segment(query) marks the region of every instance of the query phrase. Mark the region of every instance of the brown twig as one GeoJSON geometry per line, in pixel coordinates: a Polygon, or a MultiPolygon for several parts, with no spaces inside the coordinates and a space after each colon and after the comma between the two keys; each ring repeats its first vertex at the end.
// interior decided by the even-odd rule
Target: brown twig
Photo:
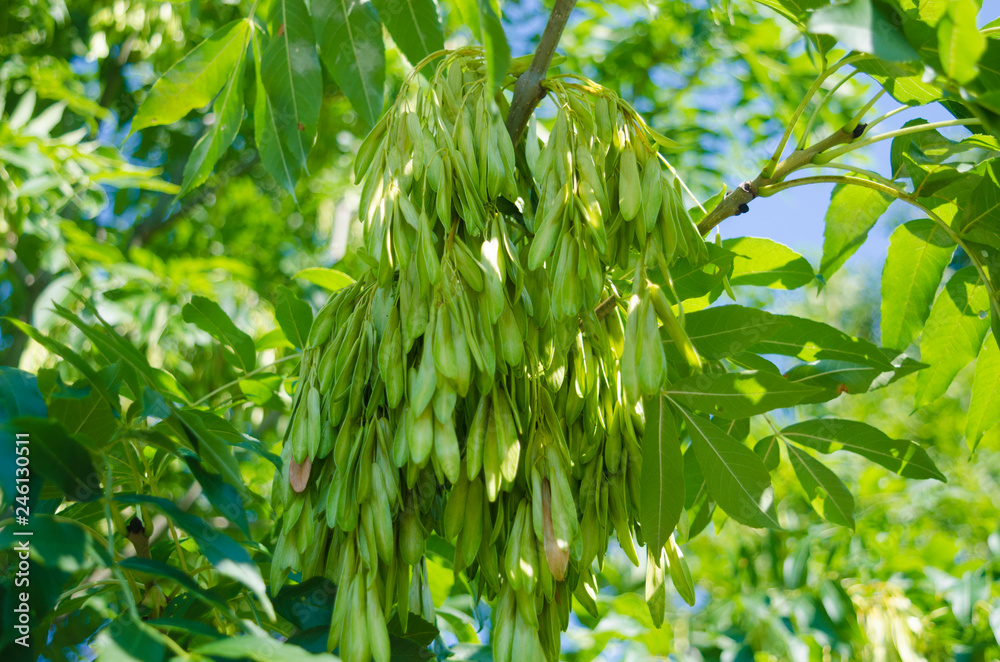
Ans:
{"type": "Polygon", "coordinates": [[[530,116],[538,104],[545,97],[545,91],[541,84],[545,78],[557,46],[576,0],[556,0],[548,21],[542,35],[537,49],[527,70],[517,79],[506,123],[507,129],[515,146],[519,143],[525,132],[530,116]]]}
{"type": "Polygon", "coordinates": [[[780,182],[791,173],[810,163],[815,156],[835,146],[850,143],[862,136],[866,127],[863,123],[853,130],[839,130],[821,141],[805,149],[795,151],[777,165],[771,177],[766,177],[762,174],[751,181],[747,181],[726,195],[698,224],[698,230],[704,236],[725,219],[748,211],[748,204],[757,197],[759,188],[780,182]]]}

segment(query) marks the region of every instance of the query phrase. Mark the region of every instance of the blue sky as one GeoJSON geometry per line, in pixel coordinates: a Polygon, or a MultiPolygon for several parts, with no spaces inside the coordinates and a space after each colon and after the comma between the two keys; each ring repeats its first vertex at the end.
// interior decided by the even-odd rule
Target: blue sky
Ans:
{"type": "MultiPolygon", "coordinates": [[[[805,256],[817,267],[821,256],[825,216],[833,185],[813,185],[787,189],[769,198],[759,198],[750,204],[751,213],[727,220],[720,226],[723,237],[746,236],[763,236],[785,244],[805,256]]],[[[889,234],[901,221],[919,218],[919,212],[897,200],[876,224],[865,243],[843,268],[849,270],[878,267],[878,271],[887,251],[889,234]]],[[[840,158],[843,162],[856,164],[884,175],[891,173],[890,156],[891,140],[884,140],[840,158]]],[[[902,127],[909,119],[922,118],[932,122],[955,118],[937,104],[907,110],[878,124],[872,136],[902,127]]],[[[890,98],[883,97],[866,119],[871,119],[900,105],[890,98]]],[[[953,139],[970,133],[962,127],[956,127],[952,130],[942,130],[943,134],[953,139]]],[[[815,175],[822,171],[811,170],[793,174],[790,178],[815,175]]],[[[732,181],[726,184],[731,188],[740,182],[732,181]]],[[[823,174],[843,174],[822,170],[823,174]]]]}

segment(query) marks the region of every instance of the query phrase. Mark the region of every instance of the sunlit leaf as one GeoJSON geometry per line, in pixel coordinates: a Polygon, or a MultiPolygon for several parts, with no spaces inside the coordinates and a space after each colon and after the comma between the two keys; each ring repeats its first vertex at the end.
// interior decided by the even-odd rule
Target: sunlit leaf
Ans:
{"type": "Polygon", "coordinates": [[[814,280],[815,276],[814,270],[808,261],[800,255],[784,245],[765,238],[748,237],[723,240],[723,247],[735,254],[733,269],[729,278],[732,285],[750,285],[768,287],[776,289],[794,289],[808,284],[814,280]]]}
{"type": "Polygon", "coordinates": [[[192,50],[157,81],[147,95],[132,121],[131,130],[135,132],[150,126],[170,124],[182,118],[191,111],[208,105],[230,79],[233,71],[246,48],[246,38],[253,25],[246,18],[232,22],[221,28],[192,50]]]}
{"type": "Polygon", "coordinates": [[[820,272],[827,281],[866,240],[868,233],[882,214],[887,210],[893,199],[889,195],[869,188],[860,186],[838,185],[833,191],[829,207],[826,214],[823,250],[820,272]]]}
{"type": "Polygon", "coordinates": [[[987,339],[982,348],[977,359],[966,428],[966,436],[970,447],[974,449],[985,432],[1000,423],[1000,349],[994,340],[987,339]]]}
{"type": "Polygon", "coordinates": [[[900,349],[906,349],[924,326],[943,274],[956,245],[938,224],[930,220],[914,220],[899,226],[890,237],[890,245],[882,276],[881,337],[883,345],[900,349]]]}
{"type": "Polygon", "coordinates": [[[664,394],[690,408],[724,418],[743,418],[781,408],[793,406],[809,395],[816,393],[819,389],[786,380],[782,376],[764,372],[699,374],[672,384],[664,389],[664,394]]]}
{"type": "Polygon", "coordinates": [[[944,394],[959,371],[977,356],[990,326],[988,296],[975,268],[970,266],[957,271],[951,278],[934,303],[922,335],[920,344],[921,360],[929,365],[927,369],[920,372],[917,378],[916,406],[924,406],[944,394]]]}

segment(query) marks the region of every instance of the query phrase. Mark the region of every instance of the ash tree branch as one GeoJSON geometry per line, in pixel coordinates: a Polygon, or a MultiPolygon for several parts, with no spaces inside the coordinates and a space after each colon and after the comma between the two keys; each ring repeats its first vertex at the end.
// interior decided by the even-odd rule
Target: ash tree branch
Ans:
{"type": "Polygon", "coordinates": [[[762,173],[752,180],[745,182],[725,196],[698,224],[700,234],[705,235],[727,218],[747,212],[749,203],[758,196],[760,188],[776,184],[793,172],[811,163],[814,157],[823,152],[836,146],[851,143],[863,135],[866,125],[860,124],[855,129],[842,128],[824,139],[805,149],[796,150],[778,164],[769,178],[762,173]]]}
{"type": "Polygon", "coordinates": [[[577,0],[556,0],[548,21],[542,35],[537,49],[528,68],[516,81],[510,108],[506,122],[506,127],[515,146],[519,143],[523,136],[532,113],[546,94],[542,85],[569,16],[577,0]]]}

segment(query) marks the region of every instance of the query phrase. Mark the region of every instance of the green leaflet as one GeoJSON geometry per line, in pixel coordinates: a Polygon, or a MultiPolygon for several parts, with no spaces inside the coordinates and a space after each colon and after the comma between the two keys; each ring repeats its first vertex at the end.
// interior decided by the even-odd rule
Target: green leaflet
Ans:
{"type": "Polygon", "coordinates": [[[848,489],[837,475],[827,467],[807,453],[794,445],[788,445],[787,450],[792,467],[810,502],[819,515],[831,522],[843,525],[854,529],[855,525],[853,516],[854,500],[848,489]]]}
{"type": "Polygon", "coordinates": [[[945,75],[962,84],[967,84],[977,77],[979,72],[977,65],[986,48],[986,37],[981,34],[977,27],[977,15],[979,8],[970,0],[951,0],[947,5],[947,11],[937,24],[938,53],[945,75]]]}
{"type": "MultiPolygon", "coordinates": [[[[734,305],[728,305],[708,308],[687,314],[685,318],[685,331],[700,355],[709,360],[716,360],[738,354],[747,348],[768,337],[788,322],[783,318],[759,309],[734,305]]],[[[663,333],[665,343],[668,349],[674,346],[669,334],[663,333]]]]}
{"type": "Polygon", "coordinates": [[[218,572],[239,582],[251,590],[258,599],[266,614],[273,619],[274,611],[258,566],[254,563],[246,549],[230,537],[209,524],[202,518],[183,511],[167,499],[137,494],[119,494],[114,496],[114,501],[126,504],[147,504],[155,507],[172,520],[193,539],[204,556],[215,567],[218,572]]]}
{"type": "Polygon", "coordinates": [[[415,65],[428,55],[444,48],[443,32],[435,0],[373,0],[379,17],[391,35],[393,40],[412,65],[415,65]]]}
{"type": "Polygon", "coordinates": [[[882,276],[881,339],[884,346],[902,349],[907,348],[923,327],[944,271],[956,246],[947,236],[944,229],[929,219],[911,221],[898,227],[891,235],[889,249],[882,276]]]}
{"type": "Polygon", "coordinates": [[[766,372],[753,371],[740,373],[700,374],[677,382],[664,389],[664,394],[690,408],[724,418],[744,418],[776,409],[793,406],[809,395],[817,393],[819,389],[788,381],[781,376],[766,372]]]}
{"type": "Polygon", "coordinates": [[[206,106],[231,78],[233,70],[245,51],[247,34],[252,30],[252,23],[246,19],[241,19],[225,25],[196,47],[162,76],[154,85],[132,120],[131,129],[133,133],[149,126],[170,124],[182,118],[192,110],[206,106]]]}
{"type": "Polygon", "coordinates": [[[979,352],[990,325],[989,312],[990,305],[984,285],[980,282],[975,268],[970,266],[957,271],[948,282],[944,290],[935,300],[921,338],[921,360],[930,366],[918,374],[915,403],[917,407],[924,406],[944,394],[959,371],[976,357],[979,352]]]}
{"type": "Polygon", "coordinates": [[[731,437],[706,419],[680,408],[681,416],[687,427],[698,462],[704,474],[705,483],[712,498],[726,513],[736,521],[751,527],[780,529],[775,513],[774,495],[769,474],[760,457],[751,450],[731,437]]]}
{"type": "Polygon", "coordinates": [[[852,0],[847,3],[823,7],[812,13],[808,21],[808,29],[811,33],[828,34],[837,38],[840,43],[850,49],[872,54],[886,61],[914,61],[919,59],[918,54],[908,42],[902,31],[870,0],[852,0]]]}
{"type": "Polygon", "coordinates": [[[640,481],[641,505],[640,520],[646,545],[651,550],[662,550],[679,521],[684,506],[685,486],[680,440],[672,411],[662,396],[644,397],[646,423],[642,440],[642,469],[640,481]]]}
{"type": "Polygon", "coordinates": [[[840,450],[850,451],[879,464],[902,476],[910,478],[946,480],[922,447],[911,441],[892,439],[876,428],[861,422],[842,419],[828,418],[803,421],[784,428],[780,434],[787,440],[813,449],[823,453],[830,453],[840,450]]]}
{"type": "Polygon", "coordinates": [[[233,355],[227,355],[227,359],[244,372],[249,372],[254,369],[256,360],[256,352],[252,338],[237,327],[229,316],[217,303],[201,296],[195,296],[182,310],[182,315],[184,320],[197,326],[217,340],[233,350],[233,355]]]}
{"type": "Polygon", "coordinates": [[[872,77],[895,99],[901,103],[908,105],[924,105],[942,99],[942,91],[938,87],[922,82],[923,67],[919,63],[905,64],[888,62],[872,57],[853,63],[856,68],[872,77]]]}
{"type": "Polygon", "coordinates": [[[381,25],[377,14],[369,2],[349,0],[314,0],[311,7],[314,20],[316,38],[323,63],[354,108],[368,126],[374,126],[382,114],[385,79],[385,52],[381,25]]]}
{"type": "Polygon", "coordinates": [[[85,444],[69,433],[63,425],[55,421],[36,418],[18,418],[10,426],[19,433],[28,433],[31,439],[38,440],[30,445],[31,459],[31,469],[53,483],[70,501],[93,501],[102,495],[102,477],[95,467],[85,444]]]}
{"type": "Polygon", "coordinates": [[[275,307],[275,315],[278,323],[288,340],[296,347],[301,349],[307,346],[310,329],[313,319],[313,313],[308,303],[297,297],[295,293],[286,287],[279,287],[275,307]]]}
{"type": "Polygon", "coordinates": [[[299,172],[299,168],[285,141],[280,138],[279,125],[276,113],[269,98],[263,82],[261,47],[257,32],[253,37],[253,47],[255,63],[256,93],[254,112],[254,133],[257,146],[264,167],[280,186],[286,190],[295,198],[295,186],[299,172]]]}
{"type": "Polygon", "coordinates": [[[815,273],[810,263],[803,257],[783,244],[765,238],[749,237],[742,237],[724,240],[722,246],[735,254],[732,273],[729,277],[731,285],[749,285],[767,287],[775,289],[794,289],[809,284],[815,277],[815,273]]]}
{"type": "Polygon", "coordinates": [[[95,315],[106,333],[102,333],[98,329],[83,322],[78,316],[68,309],[58,304],[53,304],[54,310],[62,317],[79,329],[84,336],[111,362],[122,361],[134,370],[126,373],[126,383],[133,392],[133,399],[138,399],[142,391],[139,377],[160,393],[170,395],[178,400],[188,402],[190,397],[173,375],[161,369],[152,367],[144,354],[128,341],[117,333],[114,328],[97,315],[96,309],[88,305],[88,310],[95,315]]]}
{"type": "Polygon", "coordinates": [[[510,64],[510,49],[499,17],[489,0],[477,0],[482,31],[482,39],[486,51],[487,67],[487,88],[494,92],[498,90],[506,75],[510,64]]]}
{"type": "Polygon", "coordinates": [[[824,279],[828,280],[866,240],[869,231],[881,215],[886,211],[893,200],[889,195],[869,188],[860,186],[838,185],[833,191],[829,208],[826,212],[823,251],[820,272],[824,279]]]}
{"type": "Polygon", "coordinates": [[[340,271],[333,269],[315,267],[303,269],[292,277],[305,280],[331,292],[335,292],[354,282],[352,277],[340,271]]]}
{"type": "Polygon", "coordinates": [[[183,196],[186,192],[203,184],[208,178],[219,159],[232,143],[239,131],[244,112],[243,93],[244,65],[251,32],[246,30],[237,59],[221,92],[217,97],[213,106],[214,122],[195,145],[184,169],[183,182],[179,196],[183,196]]]}
{"type": "Polygon", "coordinates": [[[260,662],[336,662],[341,658],[325,653],[315,654],[307,652],[300,647],[261,635],[241,635],[219,640],[202,645],[193,651],[203,656],[241,660],[247,659],[260,662]]]}
{"type": "MultiPolygon", "coordinates": [[[[104,383],[87,361],[81,356],[65,345],[43,334],[33,327],[11,317],[4,317],[4,321],[9,322],[19,329],[27,336],[46,349],[76,368],[89,381],[91,386],[116,413],[120,408],[117,398],[112,396],[104,386],[104,383]]],[[[31,394],[22,388],[12,391],[10,396],[3,392],[3,377],[8,368],[0,368],[0,391],[4,396],[1,400],[5,402],[17,402],[14,395],[15,391],[18,397],[23,397],[31,394]]],[[[22,411],[20,415],[29,415],[45,418],[45,404],[43,400],[41,414],[28,414],[22,411]]],[[[4,420],[3,414],[4,409],[0,408],[0,423],[4,420]]],[[[8,415],[8,419],[17,417],[8,415]]],[[[39,390],[36,384],[34,391],[39,390]]],[[[41,399],[40,392],[37,397],[41,399]]]]}
{"type": "Polygon", "coordinates": [[[36,375],[8,366],[0,366],[0,411],[0,423],[5,423],[17,418],[27,417],[43,419],[47,417],[47,406],[38,387],[36,375]]]}
{"type": "Polygon", "coordinates": [[[301,168],[305,168],[307,156],[315,139],[322,97],[322,75],[316,50],[313,26],[304,0],[273,0],[269,13],[269,41],[263,52],[260,68],[262,81],[274,115],[281,139],[286,145],[293,161],[301,168]]]}
{"type": "Polygon", "coordinates": [[[1000,421],[1000,349],[994,340],[987,339],[977,359],[971,399],[969,406],[966,430],[966,435],[969,446],[974,449],[983,435],[1000,421]]]}
{"type": "Polygon", "coordinates": [[[869,341],[851,336],[825,323],[789,315],[779,317],[788,323],[777,328],[766,338],[752,346],[749,351],[758,354],[776,354],[796,357],[805,361],[826,360],[833,360],[869,366],[885,371],[896,369],[882,350],[869,341]]]}
{"type": "Polygon", "coordinates": [[[149,558],[131,557],[119,560],[118,564],[122,569],[146,573],[165,578],[178,584],[209,605],[220,610],[224,614],[234,619],[238,618],[231,608],[212,590],[203,588],[190,576],[178,568],[158,560],[149,558]]]}

